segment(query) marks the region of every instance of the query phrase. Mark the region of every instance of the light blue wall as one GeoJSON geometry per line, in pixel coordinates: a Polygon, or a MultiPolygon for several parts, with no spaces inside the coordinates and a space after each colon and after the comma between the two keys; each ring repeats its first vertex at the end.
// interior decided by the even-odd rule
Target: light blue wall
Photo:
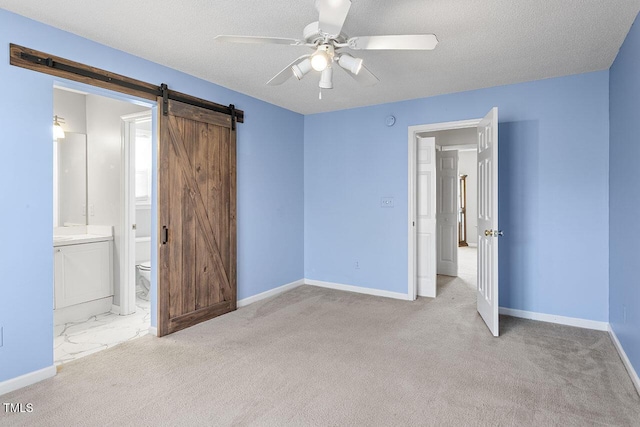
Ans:
{"type": "Polygon", "coordinates": [[[610,71],[610,237],[610,251],[609,300],[610,324],[618,337],[636,371],[640,373],[640,287],[638,277],[638,268],[640,264],[640,251],[638,247],[638,236],[640,236],[640,175],[638,166],[640,157],[640,19],[637,17],[610,71]],[[623,311],[625,305],[627,316],[625,323],[623,311]]]}
{"type": "MultiPolygon", "coordinates": [[[[538,312],[603,321],[609,318],[609,73],[605,71],[304,117],[224,88],[21,17],[0,9],[0,43],[5,60],[0,62],[0,74],[4,89],[0,109],[1,143],[5,160],[0,171],[0,222],[5,225],[0,253],[0,326],[4,326],[4,346],[0,348],[0,382],[52,364],[52,152],[50,148],[53,77],[10,66],[8,44],[12,42],[158,84],[165,81],[171,88],[224,104],[233,103],[246,112],[246,122],[238,127],[238,296],[239,300],[303,277],[405,293],[407,289],[407,126],[480,117],[495,105],[500,109],[500,225],[506,235],[501,241],[501,306],[538,312]],[[394,197],[395,208],[380,209],[380,197],[394,197]],[[391,113],[398,119],[394,127],[385,127],[384,118],[391,113]]],[[[640,185],[631,172],[636,148],[630,144],[636,120],[611,129],[612,146],[611,233],[616,235],[618,221],[640,212],[640,206],[629,197],[640,185]]],[[[630,243],[614,238],[610,254],[622,268],[611,274],[611,321],[637,367],[640,354],[638,335],[638,304],[632,305],[627,326],[620,324],[616,301],[639,301],[627,266],[636,261],[630,243]]],[[[637,73],[640,68],[638,57],[624,52],[639,49],[636,26],[611,73],[611,121],[617,123],[632,113],[639,115],[637,73]]]]}
{"type": "Polygon", "coordinates": [[[608,71],[598,72],[348,110],[305,116],[305,278],[407,293],[407,126],[479,118],[495,106],[499,107],[499,204],[500,226],[505,234],[500,243],[500,305],[511,308],[600,321],[608,321],[608,137],[608,71]],[[380,197],[394,197],[395,208],[380,208],[380,197]],[[387,128],[384,118],[392,113],[397,119],[395,126],[387,128]]]}
{"type": "Polygon", "coordinates": [[[0,348],[0,381],[52,365],[53,328],[52,187],[52,149],[51,142],[53,77],[9,65],[9,43],[15,43],[157,84],[166,83],[173,89],[224,104],[233,103],[245,112],[246,123],[238,125],[237,165],[238,215],[238,298],[242,299],[302,278],[303,272],[303,116],[142,59],[16,15],[0,9],[0,76],[3,86],[0,108],[1,147],[4,159],[0,171],[0,222],[3,226],[0,250],[0,326],[4,327],[4,346],[0,348]]]}

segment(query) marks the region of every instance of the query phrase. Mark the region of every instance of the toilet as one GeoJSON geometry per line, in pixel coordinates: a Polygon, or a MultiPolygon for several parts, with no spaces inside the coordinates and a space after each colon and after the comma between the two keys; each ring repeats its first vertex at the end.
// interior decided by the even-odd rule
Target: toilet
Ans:
{"type": "Polygon", "coordinates": [[[136,236],[135,243],[136,244],[135,251],[136,273],[136,297],[149,301],[150,277],[151,269],[150,265],[151,253],[151,240],[150,236],[146,236],[140,237],[136,236]]]}
{"type": "Polygon", "coordinates": [[[148,300],[149,296],[148,296],[150,288],[150,280],[151,268],[150,261],[146,261],[136,265],[136,270],[137,274],[136,281],[136,295],[143,299],[148,300]]]}

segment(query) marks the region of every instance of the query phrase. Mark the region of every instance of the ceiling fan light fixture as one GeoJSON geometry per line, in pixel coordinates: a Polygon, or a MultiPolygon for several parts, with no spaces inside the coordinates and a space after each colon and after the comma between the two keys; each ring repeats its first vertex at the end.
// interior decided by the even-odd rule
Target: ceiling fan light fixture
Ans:
{"type": "Polygon", "coordinates": [[[330,44],[326,43],[317,47],[316,51],[311,57],[311,64],[313,69],[320,72],[324,70],[329,67],[334,57],[334,47],[330,44]]]}
{"type": "Polygon", "coordinates": [[[341,67],[355,75],[359,75],[358,74],[362,68],[363,60],[359,58],[355,58],[348,54],[342,54],[339,59],[338,63],[341,67]]]}
{"type": "Polygon", "coordinates": [[[318,50],[311,58],[311,64],[313,69],[317,71],[321,71],[326,70],[329,64],[329,60],[328,56],[325,51],[318,50]]]}
{"type": "Polygon", "coordinates": [[[321,74],[321,78],[319,83],[319,87],[323,89],[332,89],[333,87],[332,81],[333,69],[329,66],[324,69],[321,74]]]}
{"type": "Polygon", "coordinates": [[[315,0],[315,7],[318,13],[318,20],[310,23],[304,27],[302,39],[272,37],[221,35],[216,36],[216,40],[225,42],[287,45],[310,48],[313,52],[299,57],[285,67],[267,82],[267,85],[276,86],[283,84],[294,75],[299,81],[312,70],[321,72],[320,88],[332,88],[332,69],[335,62],[342,68],[357,82],[365,86],[373,86],[380,81],[363,63],[362,59],[343,53],[343,49],[375,51],[380,50],[392,51],[403,50],[412,50],[421,51],[434,49],[439,42],[435,34],[417,34],[360,36],[350,37],[343,32],[343,27],[349,13],[353,0],[315,0]]]}
{"type": "Polygon", "coordinates": [[[312,64],[311,59],[307,58],[298,64],[294,64],[291,68],[295,77],[299,80],[301,80],[307,73],[311,71],[312,67],[312,64]]]}

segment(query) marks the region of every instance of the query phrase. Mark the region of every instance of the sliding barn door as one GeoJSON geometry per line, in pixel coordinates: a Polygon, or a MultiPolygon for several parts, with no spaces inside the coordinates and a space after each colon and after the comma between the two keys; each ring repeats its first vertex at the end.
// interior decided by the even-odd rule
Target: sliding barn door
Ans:
{"type": "Polygon", "coordinates": [[[158,201],[159,205],[158,296],[158,336],[169,334],[236,309],[236,135],[232,129],[230,116],[187,104],[169,100],[168,115],[160,113],[159,174],[158,201]]]}

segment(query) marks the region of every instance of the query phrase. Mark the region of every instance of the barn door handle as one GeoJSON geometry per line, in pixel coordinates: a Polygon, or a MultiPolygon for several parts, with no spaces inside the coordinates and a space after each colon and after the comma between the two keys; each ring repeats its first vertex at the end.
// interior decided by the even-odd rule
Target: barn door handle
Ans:
{"type": "Polygon", "coordinates": [[[162,244],[167,244],[168,242],[168,234],[169,234],[167,226],[163,226],[162,229],[162,233],[161,240],[162,244]]]}

